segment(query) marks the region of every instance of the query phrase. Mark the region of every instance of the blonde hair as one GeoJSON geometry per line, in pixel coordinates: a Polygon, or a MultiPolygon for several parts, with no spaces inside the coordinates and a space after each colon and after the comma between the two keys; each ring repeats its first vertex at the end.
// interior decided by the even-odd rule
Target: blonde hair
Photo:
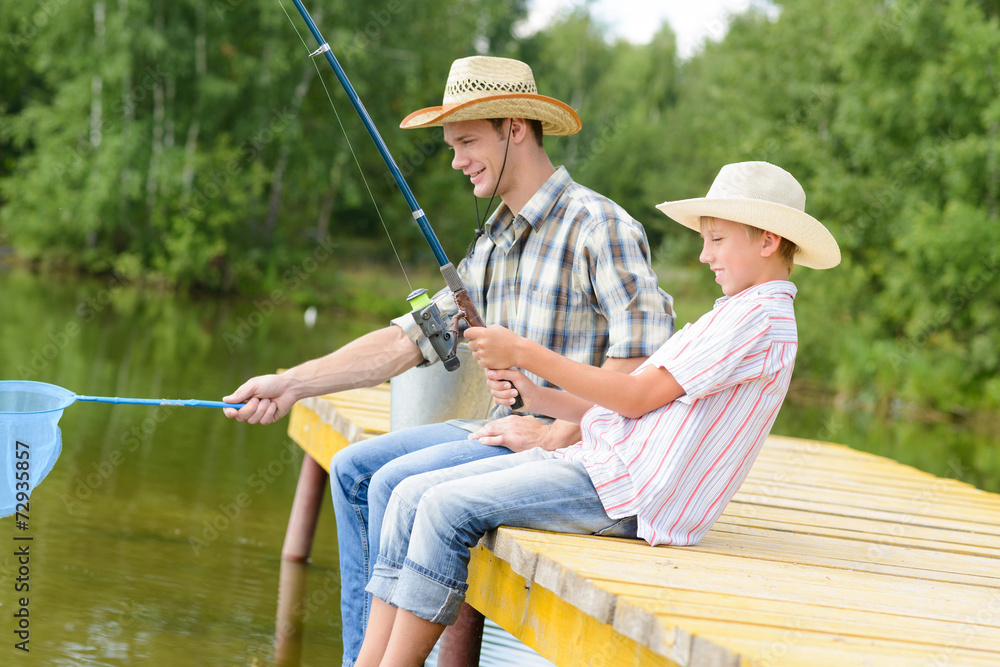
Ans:
{"type": "MultiPolygon", "coordinates": [[[[790,274],[794,265],[794,257],[799,249],[797,245],[786,237],[779,235],[781,239],[777,253],[779,258],[790,274]]],[[[736,221],[732,221],[744,228],[748,240],[753,241],[759,238],[766,230],[744,223],[736,221]]],[[[710,225],[715,221],[720,219],[713,216],[700,216],[700,227],[703,232],[706,225],[710,225]]]]}

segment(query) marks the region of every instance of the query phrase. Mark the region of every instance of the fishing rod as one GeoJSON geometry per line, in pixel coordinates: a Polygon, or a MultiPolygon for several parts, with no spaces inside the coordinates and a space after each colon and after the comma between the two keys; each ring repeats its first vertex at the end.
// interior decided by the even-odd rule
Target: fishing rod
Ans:
{"type": "MultiPolygon", "coordinates": [[[[459,365],[456,349],[458,344],[457,321],[464,318],[471,327],[486,327],[485,323],[472,302],[469,292],[454,266],[450,261],[406,181],[350,81],[301,0],[292,0],[320,47],[309,56],[323,55],[337,77],[403,195],[419,228],[430,247],[440,267],[440,271],[458,306],[458,312],[449,331],[445,330],[436,314],[437,308],[427,297],[424,290],[415,290],[408,298],[416,320],[433,345],[449,371],[457,369],[459,365]]],[[[519,394],[510,409],[516,410],[524,406],[519,394]]]]}

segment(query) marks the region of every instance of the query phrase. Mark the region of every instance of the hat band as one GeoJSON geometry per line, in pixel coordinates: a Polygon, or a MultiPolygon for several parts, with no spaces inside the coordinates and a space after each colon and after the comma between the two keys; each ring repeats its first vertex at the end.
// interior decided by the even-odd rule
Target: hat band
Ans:
{"type": "Polygon", "coordinates": [[[470,94],[495,93],[537,94],[537,89],[533,81],[491,81],[470,78],[451,82],[447,85],[444,96],[444,104],[455,103],[448,98],[459,97],[465,98],[456,102],[467,101],[466,95],[470,94]]]}

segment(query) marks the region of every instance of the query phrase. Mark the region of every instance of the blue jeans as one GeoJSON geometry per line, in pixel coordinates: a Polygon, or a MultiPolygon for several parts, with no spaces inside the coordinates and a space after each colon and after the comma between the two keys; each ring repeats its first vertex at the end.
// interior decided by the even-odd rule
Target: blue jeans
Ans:
{"type": "Polygon", "coordinates": [[[386,507],[393,490],[400,481],[414,474],[441,469],[458,464],[510,453],[507,448],[487,446],[468,439],[469,431],[444,423],[439,423],[392,432],[348,446],[333,456],[330,465],[331,489],[336,520],[341,578],[341,605],[344,667],[352,667],[362,645],[371,599],[365,591],[379,547],[381,529],[386,507]]]}
{"type": "Polygon", "coordinates": [[[454,624],[465,596],[470,551],[485,533],[502,525],[580,534],[594,534],[636,538],[636,518],[612,519],[607,514],[583,464],[566,461],[538,448],[503,457],[477,461],[404,479],[391,496],[383,529],[381,549],[367,591],[394,606],[408,610],[426,620],[447,625],[454,624]]]}

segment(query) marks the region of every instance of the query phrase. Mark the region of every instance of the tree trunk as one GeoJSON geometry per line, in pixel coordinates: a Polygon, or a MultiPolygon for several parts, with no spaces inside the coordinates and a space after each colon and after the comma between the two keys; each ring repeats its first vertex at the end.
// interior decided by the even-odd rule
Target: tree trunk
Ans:
{"type": "MultiPolygon", "coordinates": [[[[197,143],[200,130],[200,120],[202,107],[200,94],[197,94],[191,116],[191,122],[188,129],[185,145],[185,156],[182,177],[182,193],[185,198],[190,197],[193,187],[195,172],[195,164],[197,153],[197,143]]],[[[199,4],[197,9],[198,15],[198,33],[195,39],[195,60],[197,79],[199,83],[203,80],[207,73],[207,39],[205,31],[205,13],[204,4],[199,4]]]]}
{"type": "MultiPolygon", "coordinates": [[[[131,95],[131,61],[126,68],[122,78],[121,133],[124,146],[129,147],[133,127],[134,115],[134,102],[131,95]]],[[[122,195],[119,198],[119,209],[120,221],[125,221],[127,214],[128,198],[126,194],[128,186],[128,182],[131,177],[130,161],[124,159],[119,178],[122,195]]],[[[123,28],[118,47],[131,54],[128,48],[128,0],[119,0],[118,5],[123,28]]]]}
{"type": "MultiPolygon", "coordinates": [[[[91,89],[92,97],[90,119],[90,143],[92,148],[97,148],[102,142],[102,114],[103,110],[102,97],[103,79],[99,69],[96,69],[91,79],[91,89]]],[[[99,62],[103,61],[103,57],[105,50],[105,6],[103,2],[95,2],[94,7],[94,33],[97,53],[99,62]]]]}
{"type": "MultiPolygon", "coordinates": [[[[146,185],[148,219],[152,221],[158,193],[158,175],[160,159],[163,153],[165,108],[164,107],[164,82],[159,78],[154,82],[153,93],[154,110],[153,108],[152,149],[146,185]]],[[[162,5],[159,10],[155,22],[156,28],[161,34],[165,29],[162,5]]]]}
{"type": "MultiPolygon", "coordinates": [[[[272,236],[280,211],[283,188],[283,179],[289,159],[291,150],[290,136],[291,132],[285,131],[278,161],[274,168],[267,216],[264,228],[264,236],[268,239],[272,236]]],[[[315,66],[311,61],[305,68],[301,79],[294,92],[291,104],[292,108],[291,117],[296,118],[300,115],[309,84],[316,70],[315,66]]]]}

